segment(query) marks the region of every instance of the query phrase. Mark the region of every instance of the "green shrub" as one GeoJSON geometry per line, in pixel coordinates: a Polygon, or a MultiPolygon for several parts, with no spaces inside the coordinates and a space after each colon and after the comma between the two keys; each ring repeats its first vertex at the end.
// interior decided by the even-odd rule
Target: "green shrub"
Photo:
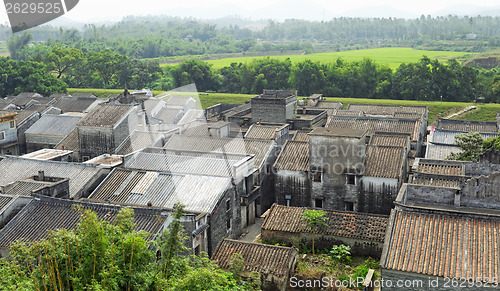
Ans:
{"type": "Polygon", "coordinates": [[[343,263],[350,263],[351,261],[351,254],[350,250],[351,250],[350,246],[342,245],[336,246],[338,245],[334,245],[330,251],[329,254],[331,258],[335,261],[343,263]]]}

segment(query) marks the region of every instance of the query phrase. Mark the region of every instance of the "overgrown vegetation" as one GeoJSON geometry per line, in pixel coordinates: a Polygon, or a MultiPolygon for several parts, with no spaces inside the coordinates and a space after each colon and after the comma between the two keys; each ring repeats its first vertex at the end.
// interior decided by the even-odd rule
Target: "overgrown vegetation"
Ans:
{"type": "MultiPolygon", "coordinates": [[[[50,233],[47,239],[31,244],[20,242],[13,244],[9,250],[9,258],[0,260],[0,290],[7,290],[201,290],[253,290],[260,284],[259,277],[254,275],[248,284],[243,284],[240,277],[221,270],[205,256],[191,256],[183,255],[186,250],[184,243],[185,237],[180,220],[183,215],[183,206],[178,204],[169,229],[154,241],[149,241],[150,234],[143,231],[134,231],[133,210],[129,208],[123,208],[117,216],[114,224],[98,220],[97,215],[89,210],[82,210],[82,219],[75,230],[67,230],[61,229],[50,233]]],[[[241,274],[243,266],[239,262],[230,268],[237,274],[241,274]]]]}

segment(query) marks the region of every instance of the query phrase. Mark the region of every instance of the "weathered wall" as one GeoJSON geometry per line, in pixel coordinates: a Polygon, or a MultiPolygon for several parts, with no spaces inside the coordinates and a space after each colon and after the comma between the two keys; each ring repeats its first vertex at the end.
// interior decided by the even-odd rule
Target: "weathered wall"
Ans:
{"type": "Polygon", "coordinates": [[[84,160],[93,158],[103,154],[113,152],[116,146],[113,135],[113,132],[111,128],[80,127],[78,127],[78,133],[80,152],[80,157],[84,160]]]}
{"type": "Polygon", "coordinates": [[[286,195],[290,195],[291,197],[289,206],[306,207],[311,207],[311,194],[310,181],[307,172],[303,172],[283,170],[279,170],[276,174],[275,183],[275,187],[276,203],[283,205],[287,205],[286,195]]]}
{"type": "Polygon", "coordinates": [[[235,187],[228,188],[212,213],[209,222],[210,228],[208,229],[209,233],[208,252],[210,256],[212,255],[220,241],[225,238],[238,238],[241,233],[241,209],[240,205],[241,201],[241,197],[239,193],[243,193],[243,186],[241,182],[235,187]],[[227,222],[228,218],[231,222],[231,226],[229,230],[227,230],[227,222]],[[226,200],[230,200],[230,209],[227,210],[226,200]]]}
{"type": "Polygon", "coordinates": [[[482,176],[473,178],[467,181],[460,191],[460,206],[485,208],[500,209],[500,172],[495,172],[488,176],[482,176]]]}
{"type": "Polygon", "coordinates": [[[26,134],[26,146],[27,152],[33,152],[42,149],[47,148],[51,149],[56,147],[55,146],[65,137],[57,136],[44,135],[32,134],[26,134]]]}
{"type": "Polygon", "coordinates": [[[39,113],[35,113],[32,115],[23,122],[17,125],[17,130],[19,149],[21,154],[23,154],[27,153],[26,142],[25,132],[37,121],[41,118],[39,113]]]}
{"type": "Polygon", "coordinates": [[[413,185],[409,184],[406,186],[405,201],[411,201],[425,203],[434,203],[450,205],[454,205],[455,195],[458,191],[457,189],[440,187],[427,186],[417,185],[413,185]]]}
{"type": "Polygon", "coordinates": [[[251,99],[252,115],[252,122],[255,123],[261,121],[261,122],[280,123],[286,123],[288,119],[293,119],[294,115],[294,108],[297,98],[295,95],[294,97],[286,98],[260,97],[255,97],[251,99]]]}

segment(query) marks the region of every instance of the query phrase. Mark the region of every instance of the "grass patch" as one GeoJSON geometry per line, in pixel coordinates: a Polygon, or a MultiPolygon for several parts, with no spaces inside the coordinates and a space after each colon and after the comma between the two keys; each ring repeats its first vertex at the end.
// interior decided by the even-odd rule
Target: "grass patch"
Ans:
{"type": "Polygon", "coordinates": [[[478,104],[477,109],[471,111],[464,114],[459,115],[452,119],[464,120],[487,121],[496,121],[496,116],[499,111],[500,113],[500,104],[485,104],[483,105],[479,105],[478,104]]]}
{"type": "MultiPolygon", "coordinates": [[[[441,61],[453,58],[463,60],[475,54],[471,53],[446,51],[437,51],[417,50],[410,48],[378,48],[376,49],[354,50],[349,51],[335,52],[319,53],[303,55],[291,55],[271,56],[272,59],[284,60],[289,57],[293,63],[300,62],[308,59],[316,62],[327,63],[336,61],[339,58],[349,61],[358,61],[364,58],[370,58],[379,64],[388,66],[392,69],[396,69],[400,64],[416,62],[421,59],[424,54],[432,59],[437,59],[441,61]]],[[[245,57],[225,58],[217,60],[208,60],[207,62],[213,65],[214,68],[221,68],[229,65],[234,62],[248,63],[256,59],[264,58],[260,56],[249,56],[245,57]]]]}

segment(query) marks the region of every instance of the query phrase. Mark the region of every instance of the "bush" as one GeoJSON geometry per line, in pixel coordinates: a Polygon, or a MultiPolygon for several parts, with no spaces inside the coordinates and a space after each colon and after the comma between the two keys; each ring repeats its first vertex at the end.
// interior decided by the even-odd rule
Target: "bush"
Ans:
{"type": "Polygon", "coordinates": [[[350,263],[351,259],[350,246],[342,245],[336,246],[338,245],[334,245],[329,253],[330,257],[335,261],[343,263],[350,263]]]}

